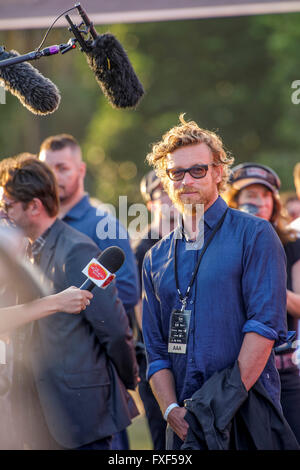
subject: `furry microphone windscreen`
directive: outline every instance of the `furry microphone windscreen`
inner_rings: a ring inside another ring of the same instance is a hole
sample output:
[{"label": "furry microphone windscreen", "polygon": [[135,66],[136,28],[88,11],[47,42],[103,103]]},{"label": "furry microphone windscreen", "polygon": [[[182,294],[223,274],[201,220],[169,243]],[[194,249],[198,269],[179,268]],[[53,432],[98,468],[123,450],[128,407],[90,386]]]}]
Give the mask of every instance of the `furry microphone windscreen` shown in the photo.
[{"label": "furry microphone windscreen", "polygon": [[102,34],[92,42],[90,52],[87,52],[87,60],[90,67],[94,73],[99,84],[103,92],[114,108],[131,108],[136,106],[144,93],[143,87],[139,81],[136,75],[125,51],[117,39],[110,33]]},{"label": "furry microphone windscreen", "polygon": [[[46,115],[54,112],[58,108],[60,101],[60,93],[56,86],[48,79],[43,76],[40,72],[27,62],[22,62],[22,63],[10,65],[4,67],[0,67],[0,82],[3,81],[6,90],[15,95],[26,108],[33,113],[39,115]],[[3,51],[0,55],[0,61],[15,57],[20,55],[15,51]]]}]

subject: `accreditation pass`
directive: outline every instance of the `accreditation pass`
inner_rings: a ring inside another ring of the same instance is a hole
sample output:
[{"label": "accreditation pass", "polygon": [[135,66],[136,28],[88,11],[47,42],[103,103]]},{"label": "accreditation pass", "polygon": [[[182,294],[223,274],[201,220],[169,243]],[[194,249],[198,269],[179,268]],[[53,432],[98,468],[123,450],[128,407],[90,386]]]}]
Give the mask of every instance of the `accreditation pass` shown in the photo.
[{"label": "accreditation pass", "polygon": [[191,310],[183,310],[183,311],[174,309],[171,313],[169,331],[168,352],[171,353],[184,354],[186,353],[188,334],[191,314]]}]

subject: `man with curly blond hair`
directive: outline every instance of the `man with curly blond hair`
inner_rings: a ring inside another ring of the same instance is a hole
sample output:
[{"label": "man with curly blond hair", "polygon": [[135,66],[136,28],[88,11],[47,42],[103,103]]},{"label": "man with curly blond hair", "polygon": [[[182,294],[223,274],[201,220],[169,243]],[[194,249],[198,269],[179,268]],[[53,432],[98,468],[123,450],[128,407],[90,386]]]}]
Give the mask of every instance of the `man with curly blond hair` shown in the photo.
[{"label": "man with curly blond hair", "polygon": [[143,267],[143,329],[148,361],[148,378],[167,424],[167,449],[180,449],[188,433],[189,425],[185,419],[186,411],[184,400],[189,399],[216,372],[238,364],[241,384],[246,393],[256,382],[260,381],[275,407],[280,410],[280,388],[272,350],[274,343],[281,344],[286,340],[286,327],[285,320],[286,298],[285,256],[280,242],[273,228],[267,221],[229,208],[220,195],[225,188],[233,159],[225,152],[221,139],[215,133],[202,129],[194,122],[186,122],[182,114],[179,125],[169,130],[153,148],[147,159],[162,179],[164,186],[170,197],[181,213],[182,221],[175,230],[156,244],[146,255]]}]

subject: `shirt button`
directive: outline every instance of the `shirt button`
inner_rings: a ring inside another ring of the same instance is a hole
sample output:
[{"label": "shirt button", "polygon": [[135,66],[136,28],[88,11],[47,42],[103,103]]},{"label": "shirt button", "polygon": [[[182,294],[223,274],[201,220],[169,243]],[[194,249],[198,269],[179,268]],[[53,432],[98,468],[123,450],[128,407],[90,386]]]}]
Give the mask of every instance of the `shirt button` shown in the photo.
[{"label": "shirt button", "polygon": [[192,300],[190,300],[190,303],[193,304],[195,302]]}]

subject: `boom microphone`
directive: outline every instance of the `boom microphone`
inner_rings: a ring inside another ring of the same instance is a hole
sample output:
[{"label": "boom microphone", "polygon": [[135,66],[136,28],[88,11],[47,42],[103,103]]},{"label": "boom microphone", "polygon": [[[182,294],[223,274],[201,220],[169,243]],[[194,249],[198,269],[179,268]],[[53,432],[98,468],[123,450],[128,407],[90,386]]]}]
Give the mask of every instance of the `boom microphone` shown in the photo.
[{"label": "boom microphone", "polygon": [[97,81],[105,95],[113,107],[118,108],[128,108],[136,106],[144,93],[143,88],[136,75],[125,51],[120,43],[112,34],[107,33],[99,36],[92,42],[90,52],[87,52],[87,62],[94,73]]},{"label": "boom microphone", "polygon": [[[99,36],[97,33],[83,8],[77,3],[76,7],[83,21],[94,39],[85,43],[89,46],[83,47],[83,51],[87,54],[87,62],[94,73],[97,81],[106,97],[107,97],[113,107],[118,108],[128,108],[136,106],[144,93],[143,87],[137,77],[126,53],[119,41],[110,32]],[[75,32],[71,25],[73,32]]]},{"label": "boom microphone", "polygon": [[[21,103],[30,111],[35,114],[42,115],[46,115],[54,112],[58,108],[60,101],[60,94],[57,88],[49,79],[44,77],[40,72],[27,62],[24,62],[4,67],[0,67],[0,82],[3,81],[6,89],[18,98]],[[0,61],[19,56],[18,52],[13,50],[9,52],[5,51],[3,47],[0,47]]]},{"label": "boom microphone", "polygon": [[83,270],[82,272],[88,276],[88,278],[80,287],[81,290],[87,290],[91,291],[96,285],[102,288],[106,288],[115,277],[114,273],[120,269],[125,259],[125,255],[123,250],[117,246],[111,246],[104,250],[96,259],[92,259],[88,264]]}]

